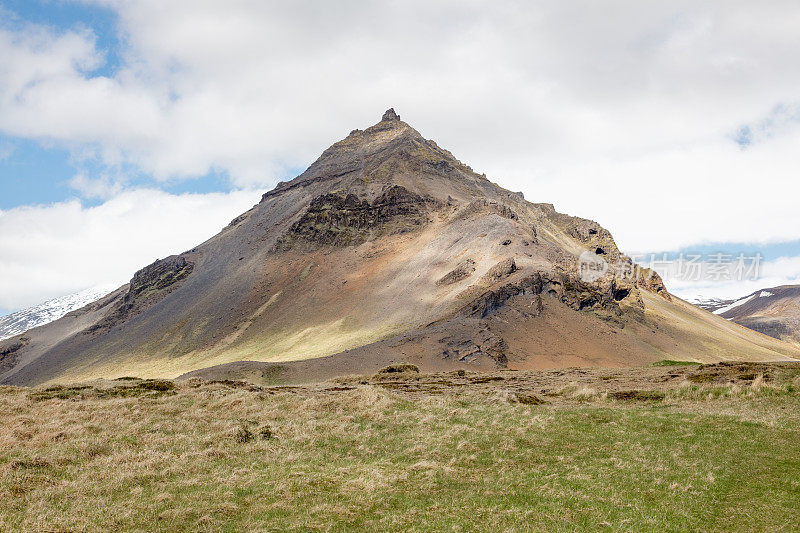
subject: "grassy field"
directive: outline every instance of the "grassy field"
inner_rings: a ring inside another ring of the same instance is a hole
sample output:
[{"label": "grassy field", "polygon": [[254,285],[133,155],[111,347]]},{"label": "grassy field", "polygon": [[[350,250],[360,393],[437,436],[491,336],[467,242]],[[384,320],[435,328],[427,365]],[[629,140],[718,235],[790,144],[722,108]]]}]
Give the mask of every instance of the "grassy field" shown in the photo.
[{"label": "grassy field", "polygon": [[718,384],[683,381],[656,394],[606,394],[585,385],[567,386],[540,398],[547,403],[533,406],[523,395],[509,394],[501,380],[441,393],[403,392],[376,381],[362,380],[302,388],[257,388],[234,383],[122,381],[89,387],[40,390],[0,388],[0,531],[243,531],[326,530],[505,531],[599,529],[639,531],[795,530],[800,521],[800,386],[797,376],[771,381],[760,374],[741,383]]}]

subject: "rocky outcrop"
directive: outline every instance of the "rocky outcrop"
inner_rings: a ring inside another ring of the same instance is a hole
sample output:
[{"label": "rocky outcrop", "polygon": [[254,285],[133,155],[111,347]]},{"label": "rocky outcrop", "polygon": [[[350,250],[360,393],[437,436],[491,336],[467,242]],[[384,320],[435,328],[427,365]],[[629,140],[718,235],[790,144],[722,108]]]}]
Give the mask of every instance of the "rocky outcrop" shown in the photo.
[{"label": "rocky outcrop", "polygon": [[445,360],[455,360],[459,362],[469,363],[477,359],[488,358],[492,360],[500,367],[506,367],[508,362],[508,346],[503,338],[493,333],[487,328],[481,328],[478,332],[468,338],[458,335],[443,338],[439,341],[444,347],[441,354]]},{"label": "rocky outcrop", "polygon": [[114,309],[103,319],[86,330],[86,334],[94,334],[111,329],[134,315],[155,304],[177,288],[192,272],[194,264],[182,256],[171,256],[162,260],[158,260],[135,273],[129,284],[128,291]]},{"label": "rocky outcrop", "polygon": [[381,120],[384,121],[399,121],[401,120],[399,115],[397,114],[393,108],[389,108],[383,115]]},{"label": "rocky outcrop", "polygon": [[511,220],[518,220],[518,216],[508,205],[499,202],[482,199],[472,201],[461,209],[456,215],[456,219],[463,218],[469,218],[473,216],[481,214],[492,213]]},{"label": "rocky outcrop", "polygon": [[542,294],[544,283],[541,273],[537,272],[536,273],[526,276],[514,282],[507,283],[496,289],[486,291],[461,311],[471,316],[480,318],[484,318],[506,304],[508,300],[515,296],[524,295],[538,296]]},{"label": "rocky outcrop", "polygon": [[492,360],[498,367],[505,368],[508,364],[508,345],[502,337],[494,333],[486,322],[481,321],[475,325],[475,329],[452,332],[453,334],[439,339],[439,343],[442,347],[441,357],[446,360],[457,361],[461,363],[477,362],[482,359]]},{"label": "rocky outcrop", "polygon": [[0,375],[16,366],[18,358],[17,352],[24,347],[30,342],[29,338],[23,336],[12,339],[4,343],[0,343]]},{"label": "rocky outcrop", "polygon": [[157,261],[135,273],[130,283],[129,291],[125,298],[126,301],[132,301],[140,299],[150,293],[163,290],[186,278],[192,272],[193,264],[189,262],[182,256],[172,256],[165,259]]},{"label": "rocky outcrop", "polygon": [[506,278],[519,270],[514,259],[515,258],[507,258],[497,263],[492,267],[489,270],[484,277],[484,280],[490,283],[493,283]]},{"label": "rocky outcrop", "polygon": [[467,278],[476,270],[475,263],[472,259],[467,259],[447,274],[437,281],[437,285],[442,286],[452,284]]},{"label": "rocky outcrop", "polygon": [[[631,297],[635,288],[619,286],[613,279],[610,283],[586,283],[573,275],[565,273],[547,273],[535,272],[485,292],[462,310],[467,315],[480,318],[485,318],[505,305],[512,298],[518,296],[527,296],[534,299],[536,312],[541,312],[543,305],[541,295],[547,295],[556,299],[578,311],[595,311],[601,318],[620,317],[624,314],[619,302]],[[631,307],[641,307],[641,301],[634,299],[625,303]]]},{"label": "rocky outcrop", "polygon": [[299,245],[312,246],[344,246],[357,245],[384,235],[416,230],[428,222],[428,210],[436,205],[435,201],[416,194],[396,184],[386,190],[371,202],[351,194],[330,193],[314,198],[308,208],[298,221],[293,224],[287,233],[278,240],[275,250],[286,251]]},{"label": "rocky outcrop", "polygon": [[636,267],[637,269],[636,285],[644,289],[654,293],[671,302],[672,298],[664,284],[662,279],[658,273],[653,270],[641,267]]}]

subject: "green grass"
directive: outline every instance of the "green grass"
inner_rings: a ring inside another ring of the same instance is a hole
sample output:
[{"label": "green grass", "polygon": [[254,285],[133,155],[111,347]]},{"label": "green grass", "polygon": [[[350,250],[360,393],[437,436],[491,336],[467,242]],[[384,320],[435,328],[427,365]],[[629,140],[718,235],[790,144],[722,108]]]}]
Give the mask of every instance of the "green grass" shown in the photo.
[{"label": "green grass", "polygon": [[674,366],[685,366],[698,365],[702,365],[702,363],[691,361],[683,361],[664,359],[666,360],[661,360],[654,363],[653,362],[653,366],[659,367]]},{"label": "green grass", "polygon": [[633,531],[793,530],[800,521],[800,426],[797,413],[800,395],[784,389],[708,396],[702,386],[641,402],[595,401],[587,404],[527,405],[477,394],[407,397],[369,386],[341,392],[256,393],[215,383],[198,386],[181,385],[171,396],[111,397],[88,396],[34,401],[24,389],[0,388],[0,530],[129,531],[355,530],[374,531],[500,531],[602,529]]}]

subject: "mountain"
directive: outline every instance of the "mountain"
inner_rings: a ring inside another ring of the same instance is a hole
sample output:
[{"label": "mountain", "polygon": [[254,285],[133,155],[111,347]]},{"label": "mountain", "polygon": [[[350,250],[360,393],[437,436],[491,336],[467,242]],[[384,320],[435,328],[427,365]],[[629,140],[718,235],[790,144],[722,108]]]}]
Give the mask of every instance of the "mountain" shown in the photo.
[{"label": "mountain", "polygon": [[[21,385],[120,376],[173,377],[207,368],[206,375],[256,375],[275,380],[308,380],[340,374],[373,372],[389,362],[408,361],[426,370],[638,365],[666,358],[717,361],[725,359],[774,360],[800,357],[800,349],[718,318],[670,295],[657,275],[636,267],[619,251],[610,233],[593,221],[561,214],[550,204],[532,202],[493,183],[420,134],[390,109],[375,126],[353,132],[326,150],[304,173],[264,194],[261,201],[206,242],[186,252],[156,261],[133,275],[131,282],[105,297],[50,324],[0,343],[0,381]],[[545,198],[549,191],[540,187],[535,193]]]},{"label": "mountain", "polygon": [[699,301],[696,305],[736,323],[769,336],[786,341],[800,343],[800,285],[785,285],[756,291],[741,298],[733,300]]},{"label": "mountain", "polygon": [[33,328],[49,323],[62,317],[73,310],[79,309],[111,292],[114,287],[103,286],[94,287],[69,295],[54,298],[38,305],[0,317],[0,340],[7,339],[21,334]]}]

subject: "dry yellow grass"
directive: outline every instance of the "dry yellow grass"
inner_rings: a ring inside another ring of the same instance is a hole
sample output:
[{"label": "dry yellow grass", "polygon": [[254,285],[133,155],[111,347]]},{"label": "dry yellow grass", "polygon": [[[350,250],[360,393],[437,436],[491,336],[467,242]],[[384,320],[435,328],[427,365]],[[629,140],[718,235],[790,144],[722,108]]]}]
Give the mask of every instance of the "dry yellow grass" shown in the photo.
[{"label": "dry yellow grass", "polygon": [[444,530],[562,530],[610,528],[622,530],[742,530],[791,528],[799,522],[800,466],[796,383],[767,383],[757,377],[749,386],[686,384],[656,401],[620,401],[586,387],[567,388],[545,405],[525,405],[501,390],[461,388],[449,394],[399,393],[374,385],[272,389],[200,381],[180,384],[174,389],[132,381],[101,384],[100,388],[39,390],[0,388],[0,531],[125,531]]}]

